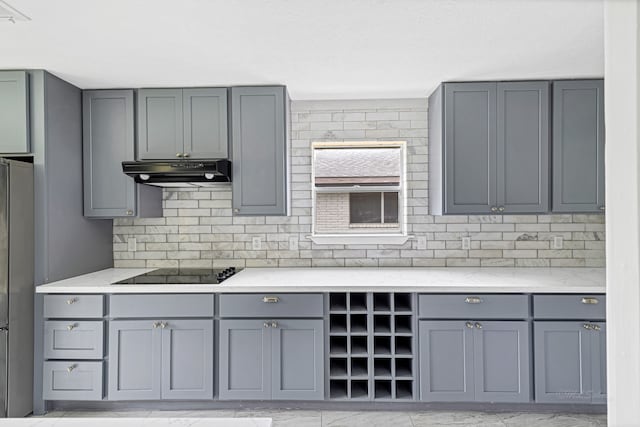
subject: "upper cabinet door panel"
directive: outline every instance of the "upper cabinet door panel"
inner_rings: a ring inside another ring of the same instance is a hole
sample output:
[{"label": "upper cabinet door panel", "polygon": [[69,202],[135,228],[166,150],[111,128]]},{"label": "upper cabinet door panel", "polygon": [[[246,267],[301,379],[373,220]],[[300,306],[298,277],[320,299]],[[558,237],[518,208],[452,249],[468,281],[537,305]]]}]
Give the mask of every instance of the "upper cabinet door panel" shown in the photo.
[{"label": "upper cabinet door panel", "polygon": [[445,141],[445,200],[447,213],[489,213],[491,208],[495,203],[496,177],[496,83],[447,83],[445,87],[444,137]]},{"label": "upper cabinet door panel", "polygon": [[232,97],[233,190],[233,206],[235,214],[258,215],[285,215],[287,210],[286,203],[286,127],[285,121],[287,96],[285,87],[237,87],[231,89]]},{"label": "upper cabinet door panel", "polygon": [[604,80],[577,80],[575,81],[557,81],[553,83],[553,208],[553,212],[601,212],[604,207]]},{"label": "upper cabinet door panel", "polygon": [[182,155],[184,147],[183,140],[183,104],[182,89],[140,89],[138,93],[138,160],[175,159],[178,154]]},{"label": "upper cabinet door panel", "polygon": [[502,213],[543,213],[548,211],[549,199],[549,82],[509,82],[497,84],[497,138],[498,178],[497,203]]},{"label": "upper cabinet door panel", "polygon": [[184,153],[190,158],[202,159],[227,158],[228,154],[227,92],[227,88],[200,88],[196,89],[183,89],[184,131]]},{"label": "upper cabinet door panel", "polygon": [[0,71],[0,153],[30,153],[29,132],[29,113],[28,90],[28,77],[26,72],[22,71]]},{"label": "upper cabinet door panel", "polygon": [[99,90],[99,91],[83,91],[83,127],[84,187],[84,212],[86,217],[109,217],[130,216],[135,214],[136,198],[134,181],[122,172],[121,162],[135,159],[134,131],[134,96],[132,90]]}]

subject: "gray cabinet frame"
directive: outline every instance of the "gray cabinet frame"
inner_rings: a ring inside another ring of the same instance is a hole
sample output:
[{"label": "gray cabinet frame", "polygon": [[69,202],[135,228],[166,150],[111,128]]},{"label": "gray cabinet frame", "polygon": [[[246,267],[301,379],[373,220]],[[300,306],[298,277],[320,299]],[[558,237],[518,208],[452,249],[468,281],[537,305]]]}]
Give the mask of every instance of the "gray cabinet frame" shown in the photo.
[{"label": "gray cabinet frame", "polygon": [[13,154],[24,154],[29,153],[31,149],[30,145],[29,94],[29,77],[26,71],[0,71],[0,153]]},{"label": "gray cabinet frame", "polygon": [[[139,89],[138,94],[137,116],[138,124],[138,146],[137,159],[142,160],[154,160],[175,159],[177,154],[182,154],[184,145],[183,114],[183,106],[182,89]],[[150,108],[150,103],[158,103],[154,108]]]}]

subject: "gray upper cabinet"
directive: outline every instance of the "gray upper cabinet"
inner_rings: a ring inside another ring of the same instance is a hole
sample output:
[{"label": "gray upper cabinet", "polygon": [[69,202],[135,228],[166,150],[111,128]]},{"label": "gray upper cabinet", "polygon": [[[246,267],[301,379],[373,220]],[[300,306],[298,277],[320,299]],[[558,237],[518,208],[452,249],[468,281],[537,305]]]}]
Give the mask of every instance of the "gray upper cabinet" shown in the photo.
[{"label": "gray upper cabinet", "polygon": [[323,319],[281,319],[273,320],[225,319],[220,321],[220,374],[219,389],[220,399],[257,400],[273,399],[294,400],[324,400],[324,354]]},{"label": "gray upper cabinet", "polygon": [[109,353],[108,396],[109,400],[155,400],[161,398],[161,360],[162,340],[161,331],[152,320],[136,320],[132,321],[119,320],[109,322]]},{"label": "gray upper cabinet", "polygon": [[430,146],[430,207],[432,214],[460,214],[539,213],[548,211],[549,200],[549,82],[472,82],[468,83],[445,83],[429,98]]},{"label": "gray upper cabinet", "polygon": [[213,353],[214,349],[213,338],[213,320],[185,320],[181,319],[164,321],[166,326],[162,329],[162,373],[161,377],[162,399],[185,399],[204,400],[213,398]]},{"label": "gray upper cabinet", "polygon": [[108,218],[136,216],[162,216],[162,198],[161,189],[137,184],[122,172],[121,162],[135,160],[134,121],[134,90],[96,90],[83,92],[83,139],[84,213],[86,217]]},{"label": "gray upper cabinet", "polygon": [[560,403],[602,403],[606,401],[606,367],[604,323],[577,322],[565,321],[556,322],[536,321],[534,325],[535,367],[535,389],[537,402]]},{"label": "gray upper cabinet", "polygon": [[500,213],[543,213],[549,211],[549,82],[505,82],[497,84],[497,197],[496,204]]},{"label": "gray upper cabinet", "polygon": [[184,138],[184,147],[183,152],[190,158],[202,159],[223,158],[228,158],[227,111],[227,88],[199,88],[197,89],[183,89]]},{"label": "gray upper cabinet", "polygon": [[179,158],[193,158],[197,159],[216,158],[224,158],[228,157],[227,116],[227,90],[223,88],[196,88],[192,89],[139,89],[138,94],[138,151],[137,156],[139,160],[169,160]]},{"label": "gray upper cabinet", "polygon": [[24,71],[0,71],[0,153],[13,154],[30,153],[29,127],[29,82],[27,73]]},{"label": "gray upper cabinet", "polygon": [[287,119],[289,100],[285,87],[235,87],[231,89],[232,130],[231,134],[233,161],[233,212],[237,215],[287,215],[287,167],[286,156],[288,132]]},{"label": "gray upper cabinet", "polygon": [[557,212],[600,212],[604,210],[604,84],[603,80],[553,81],[553,202],[552,211]]},{"label": "gray upper cabinet", "polygon": [[421,400],[426,401],[464,402],[474,401],[505,402],[529,402],[531,394],[529,343],[530,335],[528,321],[419,321],[420,346]]}]

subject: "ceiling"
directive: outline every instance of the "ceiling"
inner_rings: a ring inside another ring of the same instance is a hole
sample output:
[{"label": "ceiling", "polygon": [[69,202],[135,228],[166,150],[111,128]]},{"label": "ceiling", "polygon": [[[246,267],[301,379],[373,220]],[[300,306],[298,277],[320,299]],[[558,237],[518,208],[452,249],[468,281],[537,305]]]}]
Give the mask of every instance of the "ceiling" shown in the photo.
[{"label": "ceiling", "polygon": [[286,84],[293,99],[344,99],[425,97],[443,80],[460,80],[601,77],[604,71],[603,0],[154,0],[6,0],[33,20],[25,22],[0,22],[0,68],[45,68],[82,88],[194,86],[222,86],[250,84]]}]

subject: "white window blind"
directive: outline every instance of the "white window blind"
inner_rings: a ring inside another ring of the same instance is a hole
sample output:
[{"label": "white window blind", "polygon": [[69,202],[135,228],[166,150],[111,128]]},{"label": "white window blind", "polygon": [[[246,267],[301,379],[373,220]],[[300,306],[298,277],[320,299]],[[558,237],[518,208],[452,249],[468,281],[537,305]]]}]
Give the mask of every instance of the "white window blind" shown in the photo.
[{"label": "white window blind", "polygon": [[402,153],[400,147],[384,148],[348,148],[318,148],[314,150],[314,163],[315,187],[334,186],[396,186],[400,185],[402,169]]}]

